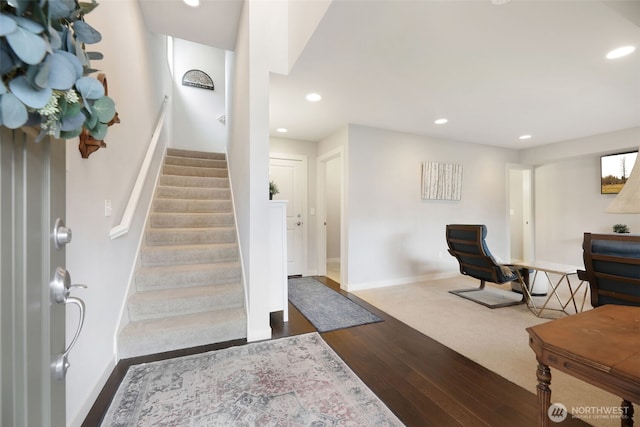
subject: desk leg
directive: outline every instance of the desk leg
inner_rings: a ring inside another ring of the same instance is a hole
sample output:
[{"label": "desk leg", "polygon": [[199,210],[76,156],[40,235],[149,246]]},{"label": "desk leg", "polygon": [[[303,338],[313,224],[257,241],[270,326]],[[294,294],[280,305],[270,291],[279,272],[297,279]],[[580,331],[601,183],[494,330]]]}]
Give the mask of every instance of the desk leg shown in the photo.
[{"label": "desk leg", "polygon": [[623,400],[621,404],[622,413],[621,418],[621,427],[633,427],[634,423],[633,421],[634,409],[633,404],[629,401]]},{"label": "desk leg", "polygon": [[548,427],[549,423],[549,418],[547,412],[550,406],[551,394],[550,384],[551,382],[551,375],[550,368],[546,365],[538,361],[537,374],[538,385],[537,386],[538,408],[538,427]]}]

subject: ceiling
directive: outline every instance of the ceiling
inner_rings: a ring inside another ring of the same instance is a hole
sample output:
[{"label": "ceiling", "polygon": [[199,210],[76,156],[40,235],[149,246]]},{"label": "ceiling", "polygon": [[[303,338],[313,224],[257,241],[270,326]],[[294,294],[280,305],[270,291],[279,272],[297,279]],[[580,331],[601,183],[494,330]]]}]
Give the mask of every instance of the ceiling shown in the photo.
[{"label": "ceiling", "polygon": [[[497,6],[489,0],[451,1],[390,1],[334,0],[288,76],[272,74],[270,93],[270,120],[273,136],[315,141],[323,139],[348,123],[370,126],[445,139],[520,149],[640,126],[640,1],[603,2],[592,0],[564,1],[516,0]],[[179,1],[140,0],[147,18],[152,13],[173,16],[161,25],[179,27],[190,35],[182,38],[227,49],[235,44],[235,32],[242,4],[241,0],[211,0],[187,12],[204,15],[205,7],[225,7],[209,13],[227,13],[225,46],[212,34],[211,25],[189,18],[188,25],[178,25],[177,15],[167,5],[182,6]],[[632,55],[616,60],[604,59],[607,51],[623,45],[635,45],[638,49]],[[322,95],[321,102],[311,103],[304,96],[312,91]],[[154,18],[153,31],[161,32],[160,19]],[[444,116],[450,121],[438,126],[433,121]],[[278,127],[288,128],[287,134],[275,133]],[[528,141],[518,139],[523,134],[533,135]],[[155,3],[153,12],[143,7]]]}]

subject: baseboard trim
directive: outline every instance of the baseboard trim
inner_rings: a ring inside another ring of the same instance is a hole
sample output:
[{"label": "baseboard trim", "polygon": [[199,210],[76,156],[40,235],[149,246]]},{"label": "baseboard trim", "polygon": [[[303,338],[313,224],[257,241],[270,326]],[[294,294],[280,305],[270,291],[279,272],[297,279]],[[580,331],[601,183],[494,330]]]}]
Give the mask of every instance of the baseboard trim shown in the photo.
[{"label": "baseboard trim", "polygon": [[402,285],[412,283],[444,279],[455,277],[460,275],[459,272],[451,273],[453,272],[440,272],[426,275],[417,276],[371,282],[355,283],[348,283],[345,290],[349,292],[355,292],[363,290]]}]

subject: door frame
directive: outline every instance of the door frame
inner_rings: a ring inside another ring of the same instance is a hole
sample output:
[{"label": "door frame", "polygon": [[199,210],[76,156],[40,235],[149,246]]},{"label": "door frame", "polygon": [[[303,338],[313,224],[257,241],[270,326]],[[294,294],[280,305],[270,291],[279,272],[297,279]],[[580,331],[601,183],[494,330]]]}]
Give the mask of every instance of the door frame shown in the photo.
[{"label": "door frame", "polygon": [[271,165],[271,160],[274,159],[290,160],[295,161],[301,161],[304,166],[304,182],[302,186],[302,236],[302,256],[301,260],[302,266],[302,276],[309,276],[308,255],[308,186],[308,156],[304,155],[270,152],[269,155],[269,168]]},{"label": "door frame", "polygon": [[345,159],[343,147],[339,147],[317,157],[317,205],[319,214],[317,217],[317,243],[318,275],[326,275],[326,241],[327,237],[326,228],[326,219],[327,215],[326,206],[326,168],[329,161],[337,159],[341,162],[340,166],[341,175],[339,191],[340,211],[341,220],[340,223],[340,288],[344,290],[348,290],[348,267],[347,222],[345,196],[346,181],[345,164]]},{"label": "door frame", "polygon": [[514,184],[511,179],[510,174],[513,171],[519,171],[523,173],[522,180],[522,206],[523,228],[522,238],[523,246],[523,258],[530,261],[535,259],[535,232],[534,209],[534,171],[532,166],[519,164],[513,164],[509,163],[506,167],[507,197],[506,211],[507,217],[507,249],[509,256],[511,253],[511,236],[510,238],[512,224],[511,217],[511,193]]}]

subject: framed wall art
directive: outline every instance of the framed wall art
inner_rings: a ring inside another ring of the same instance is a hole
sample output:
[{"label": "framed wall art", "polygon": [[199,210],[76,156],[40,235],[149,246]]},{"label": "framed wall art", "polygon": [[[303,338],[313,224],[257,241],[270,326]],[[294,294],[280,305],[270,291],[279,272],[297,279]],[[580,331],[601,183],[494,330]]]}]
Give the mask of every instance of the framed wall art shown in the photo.
[{"label": "framed wall art", "polygon": [[422,169],[422,192],[421,196],[423,200],[460,200],[462,188],[462,165],[433,162],[424,161]]}]

